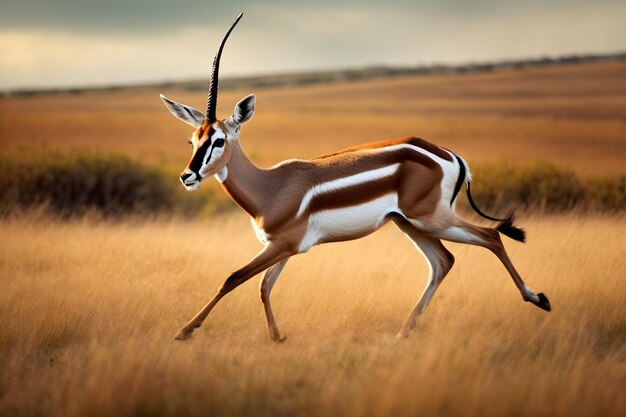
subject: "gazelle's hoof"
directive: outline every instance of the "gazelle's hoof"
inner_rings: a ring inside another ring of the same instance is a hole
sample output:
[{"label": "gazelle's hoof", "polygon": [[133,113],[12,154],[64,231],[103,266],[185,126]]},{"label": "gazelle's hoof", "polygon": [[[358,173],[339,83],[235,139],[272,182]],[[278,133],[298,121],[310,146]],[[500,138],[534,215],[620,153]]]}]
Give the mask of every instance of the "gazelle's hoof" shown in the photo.
[{"label": "gazelle's hoof", "polygon": [[551,305],[548,299],[543,293],[536,294],[539,299],[538,301],[530,300],[529,301],[538,307],[548,312],[552,311],[551,310]]},{"label": "gazelle's hoof", "polygon": [[275,340],[276,345],[277,344],[281,344],[284,343],[287,339],[287,337],[285,336],[282,337]]},{"label": "gazelle's hoof", "polygon": [[175,340],[180,341],[182,341],[190,339],[192,337],[193,329],[190,329],[184,328],[176,335]]}]

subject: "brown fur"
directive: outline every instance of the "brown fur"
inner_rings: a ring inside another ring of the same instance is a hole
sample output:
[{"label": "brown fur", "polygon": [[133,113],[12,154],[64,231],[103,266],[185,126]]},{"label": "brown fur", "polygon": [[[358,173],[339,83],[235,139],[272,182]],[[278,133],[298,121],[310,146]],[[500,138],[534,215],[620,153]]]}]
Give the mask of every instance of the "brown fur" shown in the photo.
[{"label": "brown fur", "polygon": [[452,161],[452,156],[443,150],[444,149],[433,144],[423,139],[415,137],[407,137],[402,138],[373,142],[355,146],[336,152],[324,155],[314,158],[316,160],[332,157],[343,154],[369,149],[375,149],[402,144],[409,144],[423,149],[445,160]]},{"label": "brown fur", "polygon": [[[199,326],[222,297],[239,285],[262,271],[267,270],[261,281],[260,290],[267,321],[270,338],[276,342],[283,342],[275,322],[270,303],[271,288],[289,257],[299,252],[301,243],[307,230],[309,216],[316,212],[361,204],[393,192],[398,193],[398,207],[407,218],[392,213],[386,220],[392,219],[423,252],[431,266],[432,275],[424,292],[400,332],[400,336],[407,336],[419,315],[423,313],[439,285],[454,263],[454,257],[441,243],[440,238],[483,246],[491,250],[505,266],[525,299],[539,305],[535,294],[530,293],[509,259],[496,230],[474,226],[458,219],[451,209],[440,205],[443,172],[439,164],[427,156],[409,149],[383,151],[384,147],[407,144],[419,147],[448,161],[453,161],[452,154],[419,138],[403,138],[362,145],[306,161],[300,160],[285,161],[269,169],[257,168],[247,157],[241,148],[237,139],[227,141],[222,163],[216,164],[214,173],[226,166],[229,173],[222,186],[235,202],[251,216],[267,240],[264,249],[246,265],[231,275],[211,300],[180,332],[176,339],[186,339]],[[297,215],[305,193],[318,184],[393,165],[399,164],[397,172],[389,176],[316,195],[310,201],[304,213]],[[352,235],[326,236],[320,243],[359,238],[375,230],[363,230]],[[408,219],[424,224],[418,228]]]},{"label": "brown fur", "polygon": [[[241,208],[256,219],[258,225],[271,236],[283,234],[282,225],[291,227],[305,193],[317,184],[384,167],[397,163],[401,165],[399,170],[404,176],[396,176],[393,184],[389,178],[348,188],[315,197],[309,206],[303,219],[313,212],[326,209],[344,207],[355,201],[366,202],[392,191],[394,187],[398,193],[403,209],[421,216],[434,212],[439,197],[438,186],[443,174],[439,165],[426,155],[406,149],[389,152],[376,152],[384,147],[410,142],[411,138],[391,141],[378,142],[367,147],[344,151],[311,160],[297,160],[287,161],[269,169],[259,169],[245,155],[237,142],[232,142],[233,156],[228,164],[229,175],[226,181],[222,184],[225,190]],[[440,153],[450,156],[446,151]]]}]

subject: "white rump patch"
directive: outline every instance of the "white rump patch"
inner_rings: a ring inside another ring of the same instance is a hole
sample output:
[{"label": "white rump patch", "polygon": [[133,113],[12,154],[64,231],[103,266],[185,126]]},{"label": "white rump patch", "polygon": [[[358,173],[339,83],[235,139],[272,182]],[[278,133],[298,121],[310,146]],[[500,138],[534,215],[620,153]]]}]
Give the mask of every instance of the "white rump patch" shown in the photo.
[{"label": "white rump patch", "polygon": [[396,163],[385,167],[360,173],[319,184],[309,189],[303,198],[296,217],[300,216],[305,212],[311,201],[315,196],[335,190],[350,187],[359,184],[380,179],[394,174],[397,170],[400,164]]},{"label": "white rump patch", "polygon": [[453,161],[449,161],[438,156],[418,146],[413,145],[406,143],[389,146],[377,149],[366,150],[370,152],[391,152],[403,149],[408,149],[422,154],[430,158],[440,166],[443,172],[443,177],[441,183],[441,196],[439,204],[443,207],[449,208],[450,203],[454,191],[454,187],[458,178],[460,172],[460,168],[453,154],[443,149],[451,155]]},{"label": "white rump patch", "polygon": [[429,157],[439,164],[443,172],[443,177],[441,181],[441,195],[439,205],[449,209],[456,182],[460,173],[460,168],[453,154],[449,152],[452,158],[452,162],[438,156],[426,150],[419,147],[407,144],[388,147],[384,149],[390,149],[400,147],[409,147],[411,149]]}]

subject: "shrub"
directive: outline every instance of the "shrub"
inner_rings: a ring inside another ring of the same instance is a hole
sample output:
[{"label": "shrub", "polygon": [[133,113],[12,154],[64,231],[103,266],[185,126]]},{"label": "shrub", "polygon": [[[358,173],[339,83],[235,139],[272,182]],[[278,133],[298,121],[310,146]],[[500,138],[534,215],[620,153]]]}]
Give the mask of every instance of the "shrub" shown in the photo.
[{"label": "shrub", "polygon": [[575,209],[601,211],[614,211],[626,209],[626,176],[609,177],[581,180],[574,171],[556,167],[547,163],[540,163],[530,166],[486,165],[473,169],[472,193],[479,206],[492,209],[504,207],[519,208],[544,212],[554,212]]},{"label": "shrub", "polygon": [[0,157],[0,213],[5,215],[17,208],[27,208],[45,205],[50,211],[63,217],[81,215],[90,210],[94,210],[106,216],[114,216],[132,212],[152,212],[171,209],[173,205],[171,189],[158,171],[139,165],[122,156],[108,156],[68,154],[54,154],[19,160]]},{"label": "shrub", "polygon": [[[94,211],[106,217],[113,217],[128,214],[178,213],[187,216],[204,216],[235,207],[214,185],[206,184],[200,192],[188,193],[178,184],[177,171],[159,170],[141,165],[123,156],[72,154],[57,154],[37,155],[31,153],[28,159],[0,157],[0,217],[21,209],[45,207],[48,212],[65,218],[82,215]],[[476,167],[473,172],[472,194],[480,208],[501,213],[508,207],[545,212],[554,212],[573,209],[600,211],[618,211],[626,209],[626,175],[586,180],[581,180],[573,171],[555,167],[545,162],[531,166],[489,165]],[[460,209],[468,209],[467,200],[460,198]]]},{"label": "shrub", "polygon": [[586,194],[592,209],[603,211],[618,211],[626,209],[626,175],[623,175],[615,177],[591,180],[586,188]]}]

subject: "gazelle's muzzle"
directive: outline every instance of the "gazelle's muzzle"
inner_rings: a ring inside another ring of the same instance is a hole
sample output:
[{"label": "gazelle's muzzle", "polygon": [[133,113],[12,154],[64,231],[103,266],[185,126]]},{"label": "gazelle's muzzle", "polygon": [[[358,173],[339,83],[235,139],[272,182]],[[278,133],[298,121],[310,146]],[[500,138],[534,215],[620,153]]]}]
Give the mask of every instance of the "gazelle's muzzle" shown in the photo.
[{"label": "gazelle's muzzle", "polygon": [[198,189],[200,185],[201,178],[191,170],[187,169],[180,175],[180,180],[187,190],[192,191]]}]

